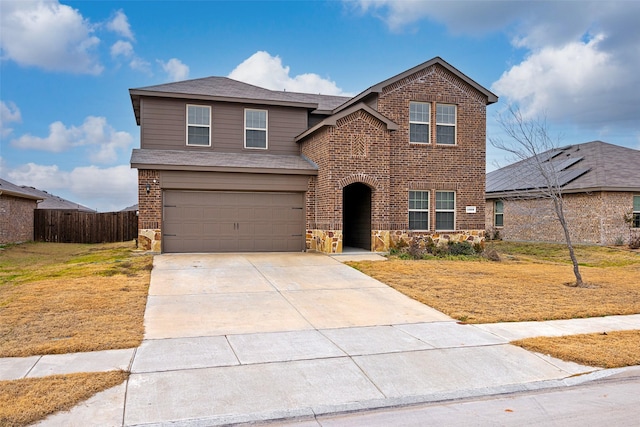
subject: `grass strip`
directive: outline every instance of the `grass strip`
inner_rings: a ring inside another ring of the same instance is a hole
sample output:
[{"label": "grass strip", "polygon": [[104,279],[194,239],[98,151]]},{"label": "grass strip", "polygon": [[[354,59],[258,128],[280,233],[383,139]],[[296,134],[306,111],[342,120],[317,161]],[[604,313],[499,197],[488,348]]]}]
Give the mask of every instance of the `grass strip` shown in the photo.
[{"label": "grass strip", "polygon": [[640,365],[640,330],[633,330],[629,331],[617,331],[556,337],[538,337],[519,340],[511,343],[527,350],[550,355],[556,358],[589,366],[595,366],[605,368],[615,368],[636,365]]},{"label": "grass strip", "polygon": [[29,378],[7,381],[0,381],[0,426],[9,427],[17,427],[26,426],[43,419],[49,415],[59,411],[66,411],[97,393],[120,384],[127,379],[129,374],[123,371],[108,371],[110,372],[81,373],[62,375],[56,375],[39,378]]}]

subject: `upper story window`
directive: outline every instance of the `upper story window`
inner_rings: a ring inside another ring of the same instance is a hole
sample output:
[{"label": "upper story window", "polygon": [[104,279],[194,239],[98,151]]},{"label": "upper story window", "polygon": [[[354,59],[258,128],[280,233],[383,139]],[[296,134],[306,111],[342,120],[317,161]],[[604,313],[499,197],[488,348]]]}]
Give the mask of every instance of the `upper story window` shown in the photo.
[{"label": "upper story window", "polygon": [[409,191],[409,229],[414,230],[429,230],[429,191]]},{"label": "upper story window", "polygon": [[410,102],[410,143],[430,143],[429,133],[430,134],[429,126],[430,122],[430,104],[423,102]]},{"label": "upper story window", "polygon": [[245,109],[245,148],[267,149],[267,110],[261,110]]},{"label": "upper story window", "polygon": [[640,195],[637,195],[633,197],[633,216],[632,227],[636,228],[640,228]]},{"label": "upper story window", "polygon": [[436,230],[449,231],[455,230],[455,192],[451,191],[436,191],[436,204],[435,208],[436,214]]},{"label": "upper story window", "polygon": [[499,200],[494,202],[494,226],[498,227],[502,227],[504,223],[504,206],[503,201]]},{"label": "upper story window", "polygon": [[187,105],[187,135],[186,144],[196,146],[211,146],[211,107],[209,106]]},{"label": "upper story window", "polygon": [[436,144],[455,145],[456,143],[456,106],[447,104],[436,104]]}]

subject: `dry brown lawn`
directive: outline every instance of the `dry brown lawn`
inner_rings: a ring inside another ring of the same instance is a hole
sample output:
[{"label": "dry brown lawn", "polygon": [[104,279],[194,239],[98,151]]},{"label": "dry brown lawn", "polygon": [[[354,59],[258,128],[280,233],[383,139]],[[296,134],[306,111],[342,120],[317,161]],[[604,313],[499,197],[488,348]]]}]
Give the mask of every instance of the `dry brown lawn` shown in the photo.
[{"label": "dry brown lawn", "polygon": [[121,383],[128,377],[128,373],[121,371],[112,371],[108,372],[67,374],[69,375],[57,375],[40,378],[31,378],[8,381],[0,381],[0,426],[9,427],[25,426],[42,419],[52,413],[69,410],[79,402],[87,399],[96,393],[117,385]]},{"label": "dry brown lawn", "polygon": [[[392,257],[386,262],[367,262],[349,263],[354,267],[407,295],[464,322],[473,323],[486,323],[520,321],[537,321],[640,313],[640,251],[633,251],[623,248],[580,246],[576,249],[582,275],[589,287],[577,288],[566,285],[575,281],[566,248],[562,245],[497,242],[488,244],[500,254],[501,261],[497,262],[480,259],[432,259],[410,261]],[[610,368],[640,364],[640,330],[558,337],[538,337],[512,342],[527,349],[582,364]]]},{"label": "dry brown lawn", "polygon": [[96,245],[40,243],[31,243],[5,247],[0,253],[0,357],[18,357],[34,355],[79,352],[137,347],[141,342],[143,335],[143,319],[148,289],[152,257],[135,251],[132,242]]},{"label": "dry brown lawn", "polygon": [[539,337],[520,340],[512,343],[528,350],[551,355],[558,358],[590,366],[598,366],[604,368],[613,368],[636,365],[640,365],[640,330],[633,331],[618,331],[603,333],[578,335],[558,337]]},{"label": "dry brown lawn", "polygon": [[483,259],[455,259],[401,260],[393,257],[385,262],[367,262],[349,263],[354,267],[411,297],[443,312],[456,319],[470,323],[483,323],[564,319],[640,313],[640,253],[618,248],[592,247],[582,246],[577,248],[583,278],[589,287],[579,288],[566,286],[574,280],[566,249],[562,245],[520,244],[500,242],[494,244],[502,259],[499,263]]}]

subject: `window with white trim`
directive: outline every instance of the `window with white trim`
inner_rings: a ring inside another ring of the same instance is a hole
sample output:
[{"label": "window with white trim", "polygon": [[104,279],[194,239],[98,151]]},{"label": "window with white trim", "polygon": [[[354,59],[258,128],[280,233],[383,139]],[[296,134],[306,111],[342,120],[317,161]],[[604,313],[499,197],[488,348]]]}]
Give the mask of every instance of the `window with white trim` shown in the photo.
[{"label": "window with white trim", "polygon": [[435,203],[436,219],[435,230],[450,231],[455,230],[455,192],[451,191],[436,191],[436,199]]},{"label": "window with white trim", "polygon": [[452,145],[456,145],[456,106],[448,104],[436,104],[436,144]]},{"label": "window with white trim", "polygon": [[211,106],[187,105],[187,128],[186,145],[195,146],[211,146]]},{"label": "window with white trim", "polygon": [[409,191],[409,229],[414,230],[429,230],[429,191]]},{"label": "window with white trim", "polygon": [[410,102],[410,143],[430,143],[430,132],[429,128],[430,122],[430,104],[425,102]]},{"label": "window with white trim", "polygon": [[502,227],[504,223],[504,206],[503,201],[499,200],[498,200],[494,202],[494,226],[497,227]]},{"label": "window with white trim", "polygon": [[640,195],[635,195],[633,198],[633,216],[632,227],[635,228],[640,228]]},{"label": "window with white trim", "polygon": [[268,149],[267,134],[267,110],[263,110],[245,109],[245,140],[244,144],[245,148],[258,149]]}]

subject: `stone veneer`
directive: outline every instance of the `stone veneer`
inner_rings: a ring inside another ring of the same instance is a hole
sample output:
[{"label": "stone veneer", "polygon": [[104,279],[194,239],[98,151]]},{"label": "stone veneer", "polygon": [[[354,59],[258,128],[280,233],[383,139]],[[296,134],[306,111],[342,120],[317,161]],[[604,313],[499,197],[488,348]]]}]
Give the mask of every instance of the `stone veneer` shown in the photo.
[{"label": "stone veneer", "polygon": [[[437,245],[444,245],[450,242],[461,242],[466,241],[472,244],[482,244],[485,237],[485,230],[462,230],[451,232],[443,232],[427,233],[415,232],[407,230],[372,230],[371,237],[371,246],[370,250],[373,252],[389,252],[390,249],[398,246],[400,241],[404,241],[408,245],[415,241],[422,245],[428,239]],[[332,254],[342,252],[342,230],[336,230],[326,231],[328,230],[312,229],[314,230],[307,230],[306,241],[306,246],[307,250],[315,251]]]}]

